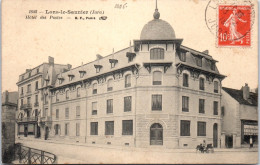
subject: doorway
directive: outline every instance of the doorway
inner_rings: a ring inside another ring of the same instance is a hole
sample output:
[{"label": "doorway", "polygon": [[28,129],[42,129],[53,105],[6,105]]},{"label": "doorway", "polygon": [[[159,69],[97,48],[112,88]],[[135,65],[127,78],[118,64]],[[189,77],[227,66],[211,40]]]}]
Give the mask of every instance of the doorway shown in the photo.
[{"label": "doorway", "polygon": [[150,128],[150,145],[163,145],[163,129],[162,125],[158,123],[154,123]]}]

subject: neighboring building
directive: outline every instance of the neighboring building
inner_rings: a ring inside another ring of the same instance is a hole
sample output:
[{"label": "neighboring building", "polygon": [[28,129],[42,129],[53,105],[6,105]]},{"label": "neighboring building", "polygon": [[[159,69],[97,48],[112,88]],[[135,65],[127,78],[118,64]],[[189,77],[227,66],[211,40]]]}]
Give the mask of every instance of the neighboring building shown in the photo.
[{"label": "neighboring building", "polygon": [[13,157],[13,152],[15,141],[15,122],[17,107],[18,96],[18,92],[10,92],[6,91],[2,93],[2,99],[1,97],[2,103],[2,119],[1,117],[2,123],[2,161],[5,163],[10,163],[10,162]]},{"label": "neighboring building", "polygon": [[[205,140],[209,143],[213,143],[215,147],[219,147],[221,128],[220,102],[221,98],[221,81],[226,77],[220,74],[215,64],[217,61],[208,55],[208,51],[200,52],[181,45],[183,39],[177,39],[171,25],[165,21],[159,19],[160,14],[156,8],[153,19],[144,26],[139,40],[134,40],[134,45],[104,57],[97,55],[97,60],[61,73],[57,77],[50,74],[48,79],[41,79],[42,88],[40,89],[44,104],[42,110],[40,124],[47,133],[45,138],[94,144],[146,147],[157,145],[167,148],[194,148]],[[47,104],[45,97],[49,99]],[[50,80],[53,84],[49,86]],[[18,82],[20,92],[21,86]]]},{"label": "neighboring building", "polygon": [[253,139],[254,144],[258,144],[258,107],[257,109],[258,104],[257,99],[258,101],[258,96],[256,93],[250,92],[250,89],[247,83],[240,90],[222,87],[222,112],[223,118],[222,133],[223,137],[222,139],[223,143],[222,146],[225,147],[234,147],[234,148],[246,146],[249,147],[249,143],[250,135]]},{"label": "neighboring building", "polygon": [[45,135],[40,133],[44,131],[40,129],[38,117],[44,115],[42,110],[48,108],[51,104],[47,104],[50,94],[46,96],[46,94],[39,90],[43,87],[45,82],[49,81],[49,88],[53,84],[56,78],[57,74],[66,71],[72,67],[70,65],[66,65],[54,64],[54,58],[49,57],[49,63],[44,63],[32,69],[26,69],[26,73],[21,74],[19,77],[19,81],[17,82],[19,95],[18,107],[17,120],[17,127],[16,132],[19,138],[21,136],[28,137],[39,137]]}]

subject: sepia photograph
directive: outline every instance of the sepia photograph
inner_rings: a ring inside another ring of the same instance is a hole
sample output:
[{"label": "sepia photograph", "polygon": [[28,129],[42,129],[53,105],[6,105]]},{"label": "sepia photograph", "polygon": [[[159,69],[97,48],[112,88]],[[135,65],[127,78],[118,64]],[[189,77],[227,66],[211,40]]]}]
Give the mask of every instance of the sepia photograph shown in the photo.
[{"label": "sepia photograph", "polygon": [[15,164],[258,164],[258,0],[100,0],[2,0],[2,56],[1,103],[2,163]]}]

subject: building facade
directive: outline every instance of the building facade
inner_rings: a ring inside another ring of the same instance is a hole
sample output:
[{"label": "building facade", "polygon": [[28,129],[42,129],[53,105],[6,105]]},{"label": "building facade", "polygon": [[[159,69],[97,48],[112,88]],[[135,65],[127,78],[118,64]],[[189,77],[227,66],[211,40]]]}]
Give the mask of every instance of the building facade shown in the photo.
[{"label": "building facade", "polygon": [[250,91],[248,84],[245,84],[240,90],[228,88],[223,87],[222,97],[223,125],[222,131],[223,139],[223,147],[234,148],[245,147],[249,147],[250,137],[253,139],[253,144],[258,144],[258,112],[257,105],[258,95],[255,93]]},{"label": "building facade", "polygon": [[2,162],[5,163],[11,163],[14,149],[15,139],[15,123],[17,107],[18,97],[18,92],[10,92],[6,91],[2,93],[1,101],[2,99],[2,115],[1,113],[2,119],[1,117],[2,125],[2,150]]},{"label": "building facade", "polygon": [[17,120],[16,134],[20,137],[22,136],[30,138],[35,138],[34,137],[38,138],[44,135],[42,132],[39,122],[41,118],[40,117],[45,115],[42,110],[46,107],[46,103],[48,102],[44,96],[42,88],[45,82],[50,81],[50,86],[54,82],[54,78],[49,76],[51,72],[55,77],[59,73],[67,70],[72,66],[66,65],[54,64],[54,59],[51,57],[49,57],[49,63],[44,63],[32,69],[27,69],[25,73],[21,74],[17,83],[19,96],[18,103],[18,109],[16,118]]},{"label": "building facade", "polygon": [[[220,147],[221,125],[220,103],[221,99],[221,82],[225,76],[221,75],[216,66],[216,61],[209,55],[208,51],[200,52],[182,45],[183,39],[176,38],[174,30],[170,24],[160,18],[160,14],[157,8],[154,13],[154,19],[144,26],[139,40],[134,40],[134,45],[104,57],[97,55],[97,60],[63,72],[48,72],[49,78],[41,79],[42,86],[40,90],[43,102],[39,124],[44,133],[44,138],[93,144],[145,147],[151,147],[158,146],[168,148],[194,148],[205,140],[216,147]],[[50,81],[54,84],[49,85]]]}]

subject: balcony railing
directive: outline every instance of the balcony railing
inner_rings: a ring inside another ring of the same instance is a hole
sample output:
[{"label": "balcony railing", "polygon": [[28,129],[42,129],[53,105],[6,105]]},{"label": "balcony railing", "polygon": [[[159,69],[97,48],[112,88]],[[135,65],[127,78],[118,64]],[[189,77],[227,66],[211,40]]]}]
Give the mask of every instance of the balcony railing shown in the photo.
[{"label": "balcony railing", "polygon": [[39,102],[35,102],[34,105],[34,107],[38,107],[39,106]]},{"label": "balcony railing", "polygon": [[31,109],[32,107],[32,105],[30,104],[24,104],[20,106],[21,111],[22,110]]},{"label": "balcony railing", "polygon": [[45,116],[40,118],[41,122],[46,122],[51,121],[51,117],[49,116]]},{"label": "balcony railing", "polygon": [[37,121],[38,120],[38,116],[32,116],[34,117],[30,117],[20,118],[16,119],[17,122],[30,122]]}]

